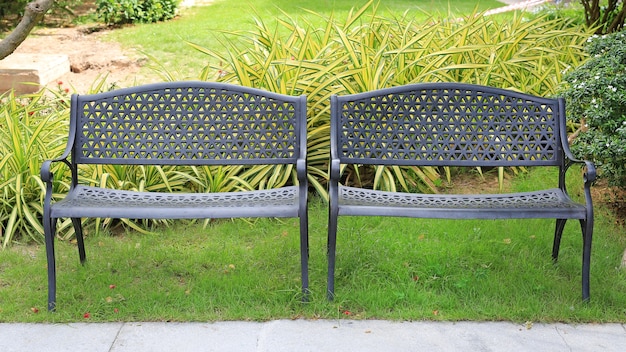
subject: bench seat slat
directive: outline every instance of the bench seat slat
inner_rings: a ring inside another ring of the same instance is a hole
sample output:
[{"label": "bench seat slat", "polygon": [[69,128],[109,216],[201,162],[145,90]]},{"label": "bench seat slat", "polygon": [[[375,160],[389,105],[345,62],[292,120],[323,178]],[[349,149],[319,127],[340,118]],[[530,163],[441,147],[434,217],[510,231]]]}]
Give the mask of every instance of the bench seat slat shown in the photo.
[{"label": "bench seat slat", "polygon": [[480,219],[539,218],[575,218],[584,219],[586,212],[584,205],[574,202],[561,190],[557,188],[539,191],[501,194],[426,194],[382,191],[351,187],[339,186],[339,215],[391,216],[425,218]]},{"label": "bench seat slat", "polygon": [[51,210],[53,217],[92,217],[115,218],[170,219],[219,218],[244,217],[298,217],[299,202],[297,186],[284,187],[276,189],[256,191],[221,193],[164,193],[127,191],[79,185],[62,200],[54,204]]}]

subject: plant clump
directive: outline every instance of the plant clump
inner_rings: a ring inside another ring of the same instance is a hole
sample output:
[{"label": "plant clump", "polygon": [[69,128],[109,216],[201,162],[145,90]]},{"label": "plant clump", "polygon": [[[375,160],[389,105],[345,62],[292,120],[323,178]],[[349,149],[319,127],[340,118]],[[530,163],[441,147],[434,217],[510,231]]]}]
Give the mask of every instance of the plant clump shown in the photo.
[{"label": "plant clump", "polygon": [[[197,49],[211,57],[212,61],[203,72],[202,79],[215,79],[292,95],[306,94],[310,103],[308,121],[308,158],[309,182],[325,197],[328,165],[330,120],[330,95],[358,93],[382,88],[422,82],[463,82],[516,90],[536,95],[554,96],[566,70],[582,64],[587,56],[583,49],[584,42],[592,35],[592,30],[575,24],[566,19],[549,19],[542,15],[529,21],[516,16],[504,22],[477,12],[461,18],[450,15],[448,19],[431,18],[424,22],[417,22],[406,14],[398,17],[378,15],[375,1],[370,1],[362,7],[354,9],[346,18],[317,14],[317,21],[292,18],[286,13],[275,28],[258,19],[254,32],[236,33],[224,40],[227,50],[218,52],[190,43]],[[360,170],[345,172],[350,181],[392,191],[397,187],[406,190],[434,190],[440,179],[439,170],[432,168],[390,168],[379,167],[373,170],[364,167]]]},{"label": "plant clump", "polygon": [[134,23],[149,23],[168,20],[172,18],[176,15],[178,4],[178,0],[97,0],[96,4],[97,6],[96,12],[99,18],[109,25],[118,25]]},{"label": "plant clump", "polygon": [[[11,91],[0,96],[0,248],[4,248],[14,241],[34,240],[41,243],[43,230],[41,219],[44,187],[39,176],[39,169],[44,159],[53,157],[62,153],[64,133],[67,129],[67,121],[66,116],[69,110],[69,102],[60,84],[59,89],[48,94],[44,91],[26,96],[17,96]],[[65,187],[62,183],[56,187]]]},{"label": "plant clump", "polygon": [[566,75],[564,87],[562,93],[567,100],[567,107],[570,118],[579,120],[574,122],[580,123],[579,134],[575,140],[572,149],[576,155],[593,160],[597,165],[600,171],[600,176],[606,179],[610,185],[625,188],[626,184],[626,31],[601,36],[590,37],[585,47],[590,57],[584,64]]},{"label": "plant clump", "polygon": [[[381,16],[371,1],[342,18],[312,13],[302,19],[291,18],[286,14],[277,20],[278,26],[270,26],[259,19],[255,31],[225,37],[226,50],[217,52],[194,45],[213,59],[200,78],[225,81],[291,95],[308,95],[308,181],[321,196],[325,196],[330,138],[329,103],[331,95],[354,93],[411,83],[440,81],[473,83],[518,90],[537,95],[554,95],[567,68],[580,66],[588,56],[582,48],[591,31],[561,19],[550,20],[540,17],[527,21],[520,17],[501,22],[477,13],[455,20],[432,18],[425,22],[417,22],[409,16]],[[24,97],[8,94],[0,97],[0,240],[3,247],[17,241],[43,241],[41,221],[43,186],[38,173],[42,160],[61,156],[67,135],[68,91],[60,89]],[[286,166],[267,165],[259,167],[186,168],[90,165],[79,170],[79,179],[86,184],[119,189],[146,191],[162,191],[213,192],[273,188],[294,182],[294,170]],[[410,168],[359,167],[345,172],[346,182],[390,190],[434,190],[441,181],[440,170],[432,167]],[[55,199],[65,192],[70,180],[68,168],[60,164],[54,171],[57,181],[53,194]],[[70,219],[57,224],[57,231],[64,240],[74,235]],[[113,227],[117,219],[95,219],[92,224],[96,231]],[[149,223],[122,218],[121,223],[139,231],[145,231]],[[97,1],[109,5],[139,4],[139,1]],[[106,89],[101,81],[87,93],[96,93]]]}]

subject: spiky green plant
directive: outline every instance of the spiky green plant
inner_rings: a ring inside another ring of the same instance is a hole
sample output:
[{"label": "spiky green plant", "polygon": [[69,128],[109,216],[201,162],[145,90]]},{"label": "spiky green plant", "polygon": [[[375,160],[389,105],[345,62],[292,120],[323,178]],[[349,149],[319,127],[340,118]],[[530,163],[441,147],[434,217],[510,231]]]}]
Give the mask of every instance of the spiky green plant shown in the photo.
[{"label": "spiky green plant", "polygon": [[[329,97],[334,94],[346,94],[416,82],[437,81],[459,81],[515,89],[538,95],[551,95],[562,78],[562,72],[579,65],[586,57],[582,47],[591,30],[573,26],[565,20],[540,17],[525,21],[517,17],[500,22],[477,13],[454,20],[432,18],[425,22],[416,22],[407,16],[385,17],[378,15],[376,2],[371,1],[342,18],[311,13],[304,19],[294,18],[284,13],[275,29],[258,19],[254,32],[224,34],[223,44],[228,50],[218,52],[189,43],[213,59],[202,73],[202,79],[216,79],[293,95],[306,94],[308,98],[308,170],[310,184],[325,197],[329,149]],[[52,92],[51,97],[42,92],[25,99],[5,94],[0,111],[0,185],[2,189],[0,208],[0,235],[4,245],[16,240],[16,233],[40,241],[42,232],[39,217],[43,190],[37,173],[42,160],[60,155],[67,129],[67,109],[62,92]],[[266,166],[249,168],[195,169],[135,168],[131,170],[86,168],[82,172],[87,182],[129,189],[199,191],[270,188],[293,182],[293,170],[284,167]],[[434,190],[441,177],[436,168],[361,168],[344,170],[348,182],[370,183],[381,189],[411,189]],[[62,167],[57,170],[56,198],[62,196],[67,186],[68,172]],[[69,238],[73,232],[70,221],[62,221],[58,228],[62,237]],[[99,220],[95,227],[110,226],[111,220]],[[90,92],[104,91],[103,79]],[[145,228],[127,220],[127,225],[140,229]]]},{"label": "spiky green plant", "polygon": [[[441,20],[432,18],[425,22],[416,22],[406,15],[397,17],[382,17],[377,14],[377,2],[371,0],[362,7],[354,10],[344,19],[310,13],[322,19],[323,26],[314,25],[312,21],[290,17],[286,12],[278,22],[278,28],[270,28],[259,18],[253,32],[241,33],[233,32],[225,33],[223,43],[227,50],[218,52],[192,43],[188,43],[211,58],[210,64],[202,71],[202,79],[216,79],[293,95],[306,94],[310,103],[308,121],[308,163],[310,183],[324,196],[329,150],[329,97],[333,94],[351,94],[381,88],[419,82],[448,81],[480,84],[512,89],[538,95],[554,95],[564,71],[581,64],[587,56],[581,47],[591,34],[591,30],[575,26],[563,19],[550,20],[544,16],[527,21],[517,16],[502,22],[477,12],[463,18]],[[372,182],[375,188],[387,189],[419,187],[434,190],[434,184],[440,177],[438,170],[431,168],[378,168],[373,172],[350,170],[355,179],[361,182]],[[370,179],[362,179],[367,174]]]},{"label": "spiky green plant", "polygon": [[[39,169],[44,159],[55,156],[63,151],[63,139],[65,135],[61,132],[66,130],[67,121],[59,118],[68,111],[67,99],[59,94],[46,94],[41,92],[25,96],[18,96],[11,91],[0,97],[0,236],[2,249],[14,241],[27,240],[41,241],[43,232],[41,220],[44,186],[39,177]],[[56,191],[67,186],[60,182],[55,189]],[[70,223],[62,223],[59,228],[67,228]]]}]

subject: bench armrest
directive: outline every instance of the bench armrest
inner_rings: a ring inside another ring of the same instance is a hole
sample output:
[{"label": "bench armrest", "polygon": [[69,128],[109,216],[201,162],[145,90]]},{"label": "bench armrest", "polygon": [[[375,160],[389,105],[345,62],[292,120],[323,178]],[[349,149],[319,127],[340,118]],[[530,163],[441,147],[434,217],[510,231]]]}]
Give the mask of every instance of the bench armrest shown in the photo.
[{"label": "bench armrest", "polygon": [[330,160],[329,173],[329,181],[337,183],[339,180],[341,176],[341,164],[339,159],[332,159]]},{"label": "bench armrest", "polygon": [[594,163],[590,161],[586,160],[582,160],[567,156],[567,161],[565,165],[565,171],[574,164],[585,164],[583,174],[583,178],[586,186],[590,186],[596,179],[597,175],[597,171]]},{"label": "bench armrest", "polygon": [[596,179],[597,174],[595,165],[593,162],[584,160],[585,161],[580,161],[586,164],[584,173],[583,175],[585,184],[590,183],[588,184],[593,183]]},{"label": "bench armrest", "polygon": [[[52,168],[52,164],[58,162],[62,162],[68,166],[72,172],[72,186],[77,182],[75,168],[73,168],[68,158],[71,154],[75,139],[75,119],[70,119],[70,131],[65,149],[62,155],[58,158],[44,161],[40,169],[40,176],[42,181],[51,184],[53,181],[54,176],[51,170]],[[71,98],[72,102],[72,109],[76,108],[75,107],[76,94],[73,94]]]},{"label": "bench armrest", "polygon": [[329,172],[328,191],[330,211],[336,213],[338,210],[338,204],[337,202],[338,198],[338,194],[339,180],[341,176],[341,167],[339,159],[331,159],[329,168]]},{"label": "bench armrest", "polygon": [[300,182],[301,182],[307,179],[307,164],[306,159],[302,159],[300,157],[296,162],[296,167],[297,177],[299,181]]},{"label": "bench armrest", "polygon": [[[44,161],[40,169],[40,177],[42,181],[46,183],[46,191],[44,199],[44,210],[48,212],[52,199],[53,187],[54,175],[52,171],[52,167],[54,163],[61,162],[66,165],[70,168],[72,176],[71,186],[72,188],[78,183],[77,176],[77,168],[67,159],[71,152],[72,145],[69,141],[62,156],[58,158]],[[73,139],[70,135],[70,139],[73,140]]]},{"label": "bench armrest", "polygon": [[[62,162],[65,164],[73,171],[72,165],[67,158],[69,153],[64,153],[64,155],[58,158],[44,161],[40,169],[40,177],[43,182],[53,182],[54,175],[51,169],[53,164],[58,162]],[[75,180],[72,181],[75,182]]]},{"label": "bench armrest", "polygon": [[580,160],[573,157],[571,153],[566,153],[566,159],[564,167],[561,170],[559,177],[559,187],[567,194],[567,189],[565,179],[565,175],[571,166],[575,164],[584,164],[583,169],[583,175],[585,202],[587,210],[591,215],[593,211],[592,199],[591,194],[591,185],[595,182],[597,174],[596,168],[593,162],[586,160]]},{"label": "bench armrest", "polygon": [[[71,163],[68,161],[65,155],[62,157],[57,159],[49,160],[44,161],[40,169],[40,176],[42,181],[45,182],[45,191],[43,207],[44,216],[44,220],[49,219],[50,209],[52,201],[54,177],[52,170],[52,164],[58,162],[62,162],[72,169]],[[74,178],[75,172],[72,170],[73,179],[72,182],[72,187],[74,187],[74,183],[77,182]]]},{"label": "bench armrest", "polygon": [[[566,131],[565,125],[565,121],[563,119],[560,132],[561,136],[561,143],[563,150],[565,158],[565,163],[562,177],[564,177],[564,173],[568,170],[571,165],[576,164],[585,164],[585,170],[583,176],[586,189],[591,186],[591,185],[596,179],[597,174],[595,165],[592,161],[578,159],[574,156],[570,148]],[[560,98],[559,103],[562,109],[565,110],[564,103],[565,105],[564,99]],[[564,182],[564,178],[559,181]]]}]

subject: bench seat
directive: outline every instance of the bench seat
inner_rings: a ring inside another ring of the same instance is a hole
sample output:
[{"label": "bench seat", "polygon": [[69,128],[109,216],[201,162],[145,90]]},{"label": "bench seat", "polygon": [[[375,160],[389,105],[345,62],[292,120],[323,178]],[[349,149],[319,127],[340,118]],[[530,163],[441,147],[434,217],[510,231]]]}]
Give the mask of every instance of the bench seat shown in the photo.
[{"label": "bench seat", "polygon": [[381,191],[353,187],[339,186],[338,195],[339,215],[382,216],[391,216],[425,218],[456,219],[499,219],[522,218],[565,218],[584,219],[586,215],[586,210],[585,206],[570,199],[562,190],[557,188],[530,192],[499,194],[427,194]]},{"label": "bench seat", "polygon": [[64,199],[54,204],[50,211],[53,218],[74,217],[86,217],[159,219],[231,218],[236,212],[237,217],[297,217],[299,209],[299,199],[297,186],[290,186],[276,189],[241,192],[203,193],[165,193],[128,191],[78,185]]}]

